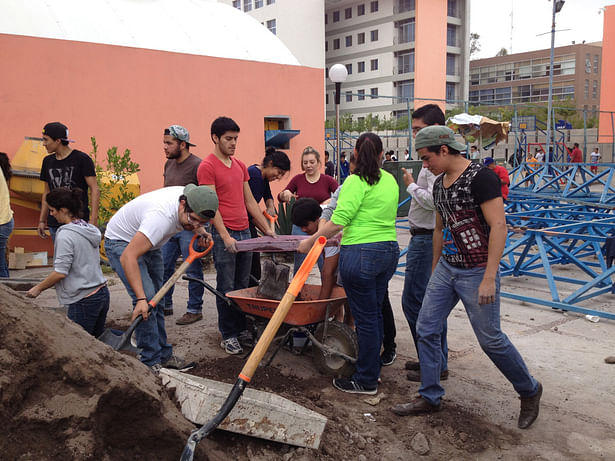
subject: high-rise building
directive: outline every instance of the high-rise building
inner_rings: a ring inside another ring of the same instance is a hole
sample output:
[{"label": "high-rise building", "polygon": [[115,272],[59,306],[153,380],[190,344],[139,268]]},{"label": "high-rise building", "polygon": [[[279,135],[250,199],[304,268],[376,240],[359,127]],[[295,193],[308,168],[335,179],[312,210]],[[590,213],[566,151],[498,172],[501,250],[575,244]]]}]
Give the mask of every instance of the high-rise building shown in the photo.
[{"label": "high-rise building", "polygon": [[[325,0],[325,45],[327,69],[337,62],[346,65],[349,77],[342,85],[341,109],[343,113],[351,113],[355,119],[371,114],[383,117],[407,115],[407,100],[410,100],[410,108],[422,106],[430,100],[441,100],[441,107],[454,105],[456,100],[466,99],[468,94],[469,56],[469,0]],[[335,112],[334,101],[334,84],[327,80],[326,93],[327,118],[332,118]]]},{"label": "high-rise building", "polygon": [[324,68],[325,59],[324,42],[324,8],[325,0],[218,0],[218,1],[232,6],[248,14],[260,22],[281,40],[297,59],[302,66],[318,68]]}]

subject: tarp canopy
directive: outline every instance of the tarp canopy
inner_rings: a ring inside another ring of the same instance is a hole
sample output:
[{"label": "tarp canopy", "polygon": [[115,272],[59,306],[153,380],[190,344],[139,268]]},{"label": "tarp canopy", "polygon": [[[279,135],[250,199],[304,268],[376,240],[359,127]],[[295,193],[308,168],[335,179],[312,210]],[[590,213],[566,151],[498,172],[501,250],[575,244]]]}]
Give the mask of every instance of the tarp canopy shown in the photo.
[{"label": "tarp canopy", "polygon": [[494,145],[502,141],[507,141],[510,127],[510,122],[499,122],[480,115],[471,115],[466,113],[462,113],[451,117],[447,121],[447,125],[452,129],[462,135],[467,142],[467,137],[472,136],[485,149],[491,148]]}]

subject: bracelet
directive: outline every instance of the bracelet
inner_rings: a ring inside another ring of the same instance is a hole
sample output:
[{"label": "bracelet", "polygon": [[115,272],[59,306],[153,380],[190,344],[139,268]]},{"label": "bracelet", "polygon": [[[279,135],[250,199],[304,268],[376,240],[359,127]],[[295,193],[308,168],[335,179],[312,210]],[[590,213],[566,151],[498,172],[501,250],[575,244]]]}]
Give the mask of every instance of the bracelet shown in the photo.
[{"label": "bracelet", "polygon": [[148,301],[147,300],[147,298],[145,297],[141,298],[137,298],[136,301],[137,302],[144,300]]},{"label": "bracelet", "polygon": [[39,223],[43,223],[43,224],[47,222],[43,220],[42,220],[40,221],[39,222]]}]

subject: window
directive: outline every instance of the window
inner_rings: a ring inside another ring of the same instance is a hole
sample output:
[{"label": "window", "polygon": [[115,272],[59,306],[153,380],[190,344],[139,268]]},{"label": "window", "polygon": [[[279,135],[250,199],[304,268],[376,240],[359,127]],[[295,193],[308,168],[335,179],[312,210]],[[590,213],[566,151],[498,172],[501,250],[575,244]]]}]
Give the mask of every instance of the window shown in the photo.
[{"label": "window", "polygon": [[346,67],[348,75],[351,75],[352,73],[352,64],[346,64]]},{"label": "window", "polygon": [[448,0],[447,5],[447,15],[450,17],[457,17],[457,0]]},{"label": "window", "polygon": [[267,5],[275,4],[275,0],[267,0]]},{"label": "window", "polygon": [[350,7],[345,9],[345,19],[351,19],[352,17],[352,8]]},{"label": "window", "polygon": [[327,53],[328,49],[328,41],[325,41],[325,50]]},{"label": "window", "polygon": [[370,33],[371,37],[371,41],[374,42],[374,41],[378,41],[378,30],[372,30]]},{"label": "window", "polygon": [[375,1],[371,1],[370,4],[370,12],[373,13],[377,12],[378,10],[378,2],[377,0]]},{"label": "window", "polygon": [[409,51],[411,52],[406,52],[398,54],[398,73],[401,74],[405,73],[414,72],[414,51]]},{"label": "window", "polygon": [[479,91],[477,90],[473,90],[469,92],[469,101],[472,103],[478,103],[479,101]]},{"label": "window", "polygon": [[325,14],[325,24],[328,24],[328,16],[329,15]]},{"label": "window", "polygon": [[455,83],[447,82],[446,85],[446,101],[450,103],[454,101],[455,99],[455,91],[456,87]]},{"label": "window", "polygon": [[592,85],[592,98],[597,98],[597,92],[598,84],[597,80],[593,80]]},{"label": "window", "polygon": [[398,0],[398,8],[400,13],[411,11],[415,10],[415,0]]},{"label": "window", "polygon": [[326,105],[330,104],[329,103],[329,95],[330,94],[326,93]]},{"label": "window", "polygon": [[362,73],[365,72],[365,63],[364,61],[360,61],[359,63],[358,61],[358,73]]},{"label": "window", "polygon": [[446,59],[446,74],[449,75],[457,75],[456,62],[456,56],[452,54],[447,54]]},{"label": "window", "polygon": [[264,4],[264,0],[255,0],[255,9],[262,8]]},{"label": "window", "polygon": [[505,87],[501,88],[496,88],[495,91],[495,100],[496,104],[510,104],[511,102],[511,87]]},{"label": "window", "polygon": [[585,79],[584,84],[584,96],[585,98],[589,98],[589,80],[587,79]]},{"label": "window", "polygon": [[352,93],[350,91],[346,91],[345,96],[346,103],[347,102],[352,102]]},{"label": "window", "polygon": [[415,41],[415,18],[403,21],[397,22],[399,38],[399,43],[407,43]]},{"label": "window", "polygon": [[351,47],[352,45],[352,36],[350,35],[345,37],[345,46],[347,47]]},{"label": "window", "polygon": [[405,80],[397,83],[397,87],[398,91],[397,90],[398,97],[403,98],[414,99],[414,81]]},{"label": "window", "polygon": [[378,88],[371,88],[370,91],[370,95],[373,97],[377,97],[378,95]]},{"label": "window", "polygon": [[271,19],[273,20],[268,20],[266,23],[267,29],[275,35],[276,35],[276,19]]},{"label": "window", "polygon": [[233,7],[237,9],[241,9],[241,0],[233,0],[232,5]]},{"label": "window", "polygon": [[358,99],[359,101],[363,101],[365,98],[365,90],[363,89],[359,90],[358,91]]},{"label": "window", "polygon": [[594,55],[593,67],[593,71],[594,73],[598,73],[599,71],[599,57],[598,55]]},{"label": "window", "polygon": [[244,0],[244,12],[247,12],[252,10],[252,0]]},{"label": "window", "polygon": [[379,70],[378,69],[378,59],[373,59],[370,61],[370,65],[371,71]]},{"label": "window", "polygon": [[333,14],[333,22],[339,22],[340,20],[340,11],[334,11]]},{"label": "window", "polygon": [[360,44],[364,44],[365,42],[365,33],[363,32],[357,34],[357,43]]},{"label": "window", "polygon": [[456,25],[448,24],[447,27],[447,45],[449,46],[456,47],[457,45],[457,27]]},{"label": "window", "polygon": [[333,49],[336,50],[340,48],[340,39],[338,38],[333,40]]},{"label": "window", "polygon": [[361,16],[365,14],[365,5],[363,4],[361,4],[357,6],[357,16]]}]

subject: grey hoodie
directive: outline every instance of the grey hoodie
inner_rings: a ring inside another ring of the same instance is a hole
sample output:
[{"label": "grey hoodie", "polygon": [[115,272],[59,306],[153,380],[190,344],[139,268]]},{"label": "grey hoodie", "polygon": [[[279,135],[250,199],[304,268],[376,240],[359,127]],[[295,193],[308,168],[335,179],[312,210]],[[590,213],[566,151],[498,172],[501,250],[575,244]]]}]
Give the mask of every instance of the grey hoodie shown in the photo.
[{"label": "grey hoodie", "polygon": [[87,296],[97,287],[107,282],[100,268],[99,246],[101,239],[101,234],[97,227],[82,220],[60,226],[57,232],[54,245],[54,271],[67,276],[55,286],[57,295],[61,304],[66,305],[72,304]]}]

